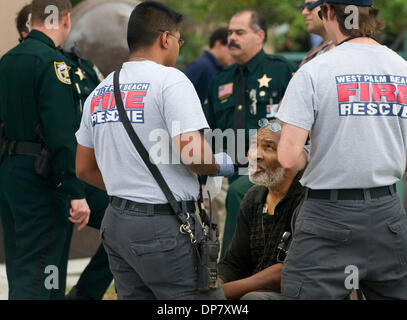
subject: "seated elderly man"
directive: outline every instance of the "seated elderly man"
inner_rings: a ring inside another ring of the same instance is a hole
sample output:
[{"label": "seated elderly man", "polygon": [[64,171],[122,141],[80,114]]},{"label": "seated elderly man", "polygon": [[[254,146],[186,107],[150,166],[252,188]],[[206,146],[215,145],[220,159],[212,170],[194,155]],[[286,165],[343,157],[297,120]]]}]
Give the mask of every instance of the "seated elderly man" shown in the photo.
[{"label": "seated elderly man", "polygon": [[284,252],[278,248],[285,232],[291,232],[290,224],[293,213],[300,204],[304,194],[304,190],[299,181],[307,160],[307,154],[305,149],[302,158],[294,169],[284,169],[277,160],[277,148],[280,138],[282,124],[277,120],[270,121],[259,120],[261,127],[253,141],[248,153],[249,163],[249,178],[255,185],[246,194],[241,204],[235,232],[232,241],[219,265],[219,275],[226,299],[261,300],[273,300],[280,299],[280,284]]}]

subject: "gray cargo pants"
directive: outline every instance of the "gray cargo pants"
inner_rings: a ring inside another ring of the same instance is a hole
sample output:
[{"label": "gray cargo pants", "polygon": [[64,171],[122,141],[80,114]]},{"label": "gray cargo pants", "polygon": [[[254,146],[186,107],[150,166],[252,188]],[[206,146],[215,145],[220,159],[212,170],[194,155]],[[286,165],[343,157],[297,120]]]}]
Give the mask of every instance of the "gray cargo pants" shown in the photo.
[{"label": "gray cargo pants", "polygon": [[288,299],[344,299],[351,291],[350,285],[354,286],[358,284],[367,299],[407,299],[407,215],[401,204],[397,194],[394,194],[376,199],[370,199],[368,194],[366,200],[326,200],[306,199],[296,220],[293,240],[283,268],[282,281],[282,295]]},{"label": "gray cargo pants", "polygon": [[[226,299],[219,284],[218,289],[203,293],[196,290],[197,283],[196,260],[194,250],[189,237],[180,233],[180,223],[174,214],[167,215],[150,212],[127,211],[122,208],[118,208],[110,204],[106,211],[101,228],[101,235],[104,246],[108,255],[110,268],[112,272],[119,300],[180,300],[199,299],[211,300]],[[200,223],[194,213],[190,215],[191,230],[200,231]]]}]

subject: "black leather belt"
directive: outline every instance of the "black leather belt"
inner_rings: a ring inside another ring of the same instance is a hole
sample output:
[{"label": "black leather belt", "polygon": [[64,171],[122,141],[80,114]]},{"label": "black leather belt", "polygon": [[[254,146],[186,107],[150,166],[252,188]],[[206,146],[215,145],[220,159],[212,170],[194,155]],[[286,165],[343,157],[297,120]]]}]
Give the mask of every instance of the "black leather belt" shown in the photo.
[{"label": "black leather belt", "polygon": [[[110,199],[111,204],[115,206],[124,210],[142,212],[152,212],[156,214],[176,214],[172,210],[170,204],[154,204],[140,203],[120,198],[112,196]],[[195,205],[195,201],[185,201],[186,208],[188,213],[195,213],[196,209]],[[179,207],[183,209],[182,202],[178,202]]]},{"label": "black leather belt", "polygon": [[367,200],[370,194],[370,199],[375,199],[386,196],[392,195],[397,192],[396,189],[396,184],[390,186],[380,187],[365,189],[348,189],[326,190],[317,190],[307,189],[306,198],[314,199],[327,200]]},{"label": "black leather belt", "polygon": [[5,154],[10,156],[15,155],[25,155],[36,156],[40,155],[42,148],[41,144],[37,143],[30,142],[10,141],[7,142],[6,150]]}]

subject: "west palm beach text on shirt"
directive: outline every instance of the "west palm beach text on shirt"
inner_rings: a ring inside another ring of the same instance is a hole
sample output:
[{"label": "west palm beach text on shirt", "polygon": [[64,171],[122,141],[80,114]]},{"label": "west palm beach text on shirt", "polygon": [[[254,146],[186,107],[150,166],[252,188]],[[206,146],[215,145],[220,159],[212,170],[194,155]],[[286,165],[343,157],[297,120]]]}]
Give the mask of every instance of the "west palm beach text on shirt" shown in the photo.
[{"label": "west palm beach text on shirt", "polygon": [[[93,128],[95,125],[114,122],[120,122],[114,94],[114,89],[112,85],[102,87],[96,90],[91,101],[91,121]],[[151,84],[145,83],[132,83],[130,84],[122,84],[120,87],[123,103],[129,118],[132,123],[144,123],[144,105],[143,101]]]},{"label": "west palm beach text on shirt", "polygon": [[397,116],[403,118],[407,118],[407,77],[403,76],[379,75],[344,75],[336,77],[339,102],[339,116]]}]

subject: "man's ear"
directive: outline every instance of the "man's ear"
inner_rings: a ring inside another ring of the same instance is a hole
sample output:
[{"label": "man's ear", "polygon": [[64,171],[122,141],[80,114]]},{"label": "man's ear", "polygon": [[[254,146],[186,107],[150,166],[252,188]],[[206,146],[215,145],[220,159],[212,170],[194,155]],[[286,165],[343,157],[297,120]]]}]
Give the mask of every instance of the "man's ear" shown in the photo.
[{"label": "man's ear", "polygon": [[170,35],[168,31],[164,32],[160,35],[159,40],[160,38],[160,43],[163,48],[168,49],[170,44],[169,43],[169,39]]},{"label": "man's ear", "polygon": [[66,13],[66,14],[62,16],[62,20],[61,22],[64,27],[69,28],[70,28],[71,24],[71,13],[70,12]]},{"label": "man's ear", "polygon": [[265,36],[265,34],[264,29],[263,31],[262,29],[257,32],[257,33],[259,37],[259,40],[260,38],[262,44],[264,44]]}]

